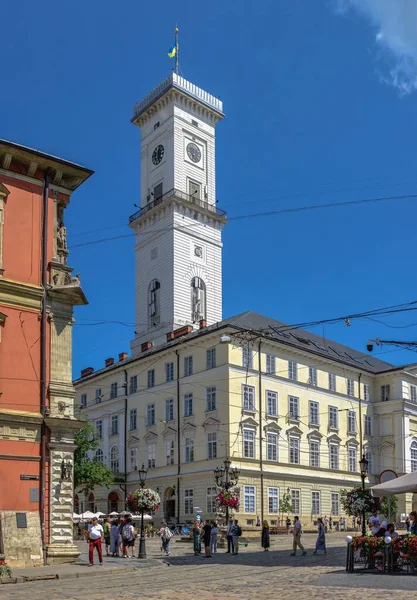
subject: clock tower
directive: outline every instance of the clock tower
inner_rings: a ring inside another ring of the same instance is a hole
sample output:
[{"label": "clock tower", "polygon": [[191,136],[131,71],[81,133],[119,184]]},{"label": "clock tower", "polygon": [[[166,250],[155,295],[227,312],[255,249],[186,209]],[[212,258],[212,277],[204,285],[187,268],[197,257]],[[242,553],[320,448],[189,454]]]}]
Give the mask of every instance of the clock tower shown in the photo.
[{"label": "clock tower", "polygon": [[187,325],[197,329],[205,323],[209,325],[222,320],[222,249],[221,232],[226,220],[226,213],[217,207],[215,181],[215,126],[224,116],[221,101],[173,72],[169,77],[136,105],[132,122],[141,129],[141,162],[140,209],[128,219],[135,234],[136,278],[135,337],[131,344],[132,355],[136,355],[149,348],[151,341],[155,346],[164,343],[169,333]]}]

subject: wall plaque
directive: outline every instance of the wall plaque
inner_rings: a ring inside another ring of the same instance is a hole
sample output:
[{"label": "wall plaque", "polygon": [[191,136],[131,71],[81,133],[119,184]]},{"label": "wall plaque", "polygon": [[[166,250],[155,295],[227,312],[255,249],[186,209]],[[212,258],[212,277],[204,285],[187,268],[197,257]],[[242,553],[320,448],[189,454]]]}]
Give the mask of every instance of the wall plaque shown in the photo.
[{"label": "wall plaque", "polygon": [[29,491],[29,498],[30,502],[39,502],[39,488],[30,488]]},{"label": "wall plaque", "polygon": [[39,480],[39,475],[33,475],[21,474],[20,477],[21,480]]},{"label": "wall plaque", "polygon": [[16,513],[16,522],[17,528],[27,528],[27,517],[26,513]]}]

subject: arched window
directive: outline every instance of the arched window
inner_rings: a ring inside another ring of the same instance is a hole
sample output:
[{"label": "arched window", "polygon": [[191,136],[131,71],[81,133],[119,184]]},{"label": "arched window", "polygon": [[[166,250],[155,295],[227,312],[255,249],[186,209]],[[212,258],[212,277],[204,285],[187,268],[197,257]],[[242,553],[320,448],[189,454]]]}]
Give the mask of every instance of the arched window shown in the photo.
[{"label": "arched window", "polygon": [[160,324],[160,288],[161,290],[160,282],[154,278],[149,285],[148,294],[148,308],[149,326],[155,326]]},{"label": "arched window", "polygon": [[108,496],[108,513],[113,512],[118,512],[119,508],[118,504],[120,499],[117,493],[115,492],[110,492]]},{"label": "arched window", "polygon": [[191,282],[191,314],[192,322],[195,323],[206,318],[206,289],[204,281],[198,277],[194,277]]},{"label": "arched window", "polygon": [[96,452],[95,457],[96,462],[98,462],[102,463],[104,458],[103,451],[103,450],[99,448]]},{"label": "arched window", "polygon": [[110,454],[110,465],[111,471],[115,474],[119,473],[119,451],[118,446],[114,445],[111,449]]},{"label": "arched window", "polygon": [[410,450],[411,466],[411,472],[417,472],[417,441],[413,441],[411,444]]},{"label": "arched window", "polygon": [[90,493],[89,497],[88,498],[88,509],[89,511],[94,513],[95,511],[95,507],[94,503],[95,501],[95,497],[93,493]]}]

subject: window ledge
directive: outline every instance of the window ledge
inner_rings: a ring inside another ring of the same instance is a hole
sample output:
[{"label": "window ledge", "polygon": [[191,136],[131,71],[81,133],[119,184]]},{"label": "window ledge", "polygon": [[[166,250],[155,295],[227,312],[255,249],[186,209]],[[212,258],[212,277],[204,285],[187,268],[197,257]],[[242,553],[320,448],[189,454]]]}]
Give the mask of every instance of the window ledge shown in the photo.
[{"label": "window ledge", "polygon": [[347,435],[351,436],[355,436],[359,433],[356,431],[347,431]]},{"label": "window ledge", "polygon": [[300,422],[300,418],[298,417],[290,417],[292,416],[288,417],[288,422],[291,423],[299,424]]},{"label": "window ledge", "polygon": [[279,416],[276,414],[272,414],[266,413],[265,417],[269,419],[278,420]]},{"label": "window ledge", "polygon": [[335,432],[339,432],[339,427],[332,426],[328,426],[328,431],[331,432],[329,431]]},{"label": "window ledge", "polygon": [[246,409],[244,408],[243,407],[242,412],[246,414],[254,415],[256,414],[256,410],[254,409]]},{"label": "window ledge", "polygon": [[311,428],[320,429],[320,424],[318,423],[313,423],[309,422],[309,427]]}]

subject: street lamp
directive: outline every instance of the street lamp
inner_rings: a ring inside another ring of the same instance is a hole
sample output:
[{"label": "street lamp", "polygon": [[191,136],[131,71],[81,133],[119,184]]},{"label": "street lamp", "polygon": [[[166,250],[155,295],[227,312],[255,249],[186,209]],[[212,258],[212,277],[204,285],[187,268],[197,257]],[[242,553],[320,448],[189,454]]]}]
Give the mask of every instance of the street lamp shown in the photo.
[{"label": "street lamp", "polygon": [[[141,511],[141,523],[140,536],[139,551],[138,558],[142,558],[142,559],[146,558],[146,545],[144,531],[144,508],[142,502]],[[147,470],[142,463],[142,468],[138,471],[140,488],[143,490],[145,483],[147,474]]]},{"label": "street lamp", "polygon": [[[224,461],[222,466],[218,467],[213,471],[216,483],[216,486],[223,489],[227,492],[233,487],[237,485],[240,475],[240,471],[237,467],[231,468],[231,460],[227,457]],[[230,507],[226,506],[226,524],[228,524],[229,518],[229,508]]]},{"label": "street lamp", "polygon": [[[361,460],[359,461],[361,478],[362,482],[362,490],[365,490],[365,481],[368,471],[368,461],[363,453]],[[362,536],[366,536],[366,524],[365,522],[366,518],[366,514],[365,509],[363,509],[362,514]]]}]

